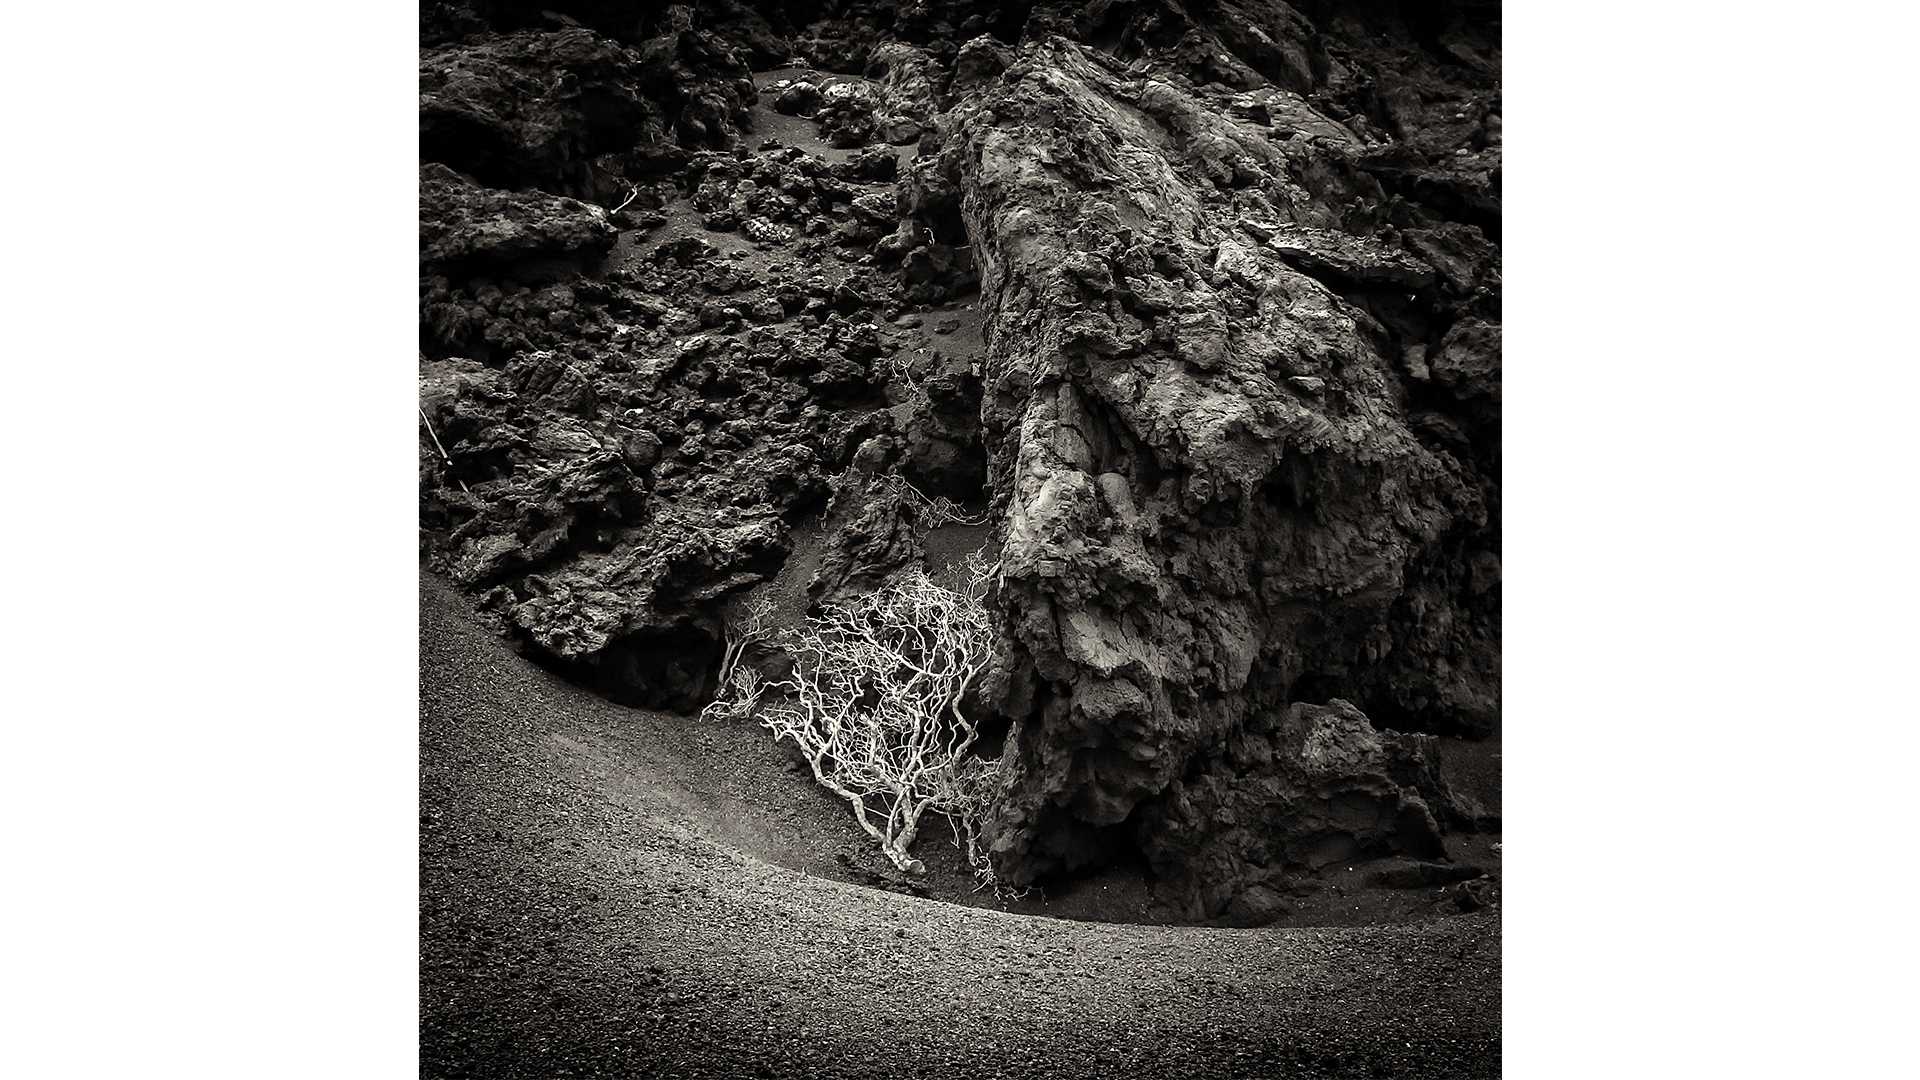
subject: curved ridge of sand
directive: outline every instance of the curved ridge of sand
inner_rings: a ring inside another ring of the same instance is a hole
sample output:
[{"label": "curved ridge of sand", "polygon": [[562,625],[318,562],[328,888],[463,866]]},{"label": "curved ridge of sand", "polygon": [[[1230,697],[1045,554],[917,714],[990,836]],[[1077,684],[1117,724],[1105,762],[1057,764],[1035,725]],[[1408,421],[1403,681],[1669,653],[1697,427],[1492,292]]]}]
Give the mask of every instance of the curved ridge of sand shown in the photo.
[{"label": "curved ridge of sand", "polygon": [[1498,1077],[1500,1070],[1500,939],[1498,915],[1484,912],[1418,926],[1234,929],[1081,923],[948,904],[832,880],[828,803],[806,801],[802,779],[755,767],[688,720],[616,707],[525,662],[484,629],[450,586],[423,572],[420,591],[421,797],[421,1076],[426,1077],[1245,1077]]}]

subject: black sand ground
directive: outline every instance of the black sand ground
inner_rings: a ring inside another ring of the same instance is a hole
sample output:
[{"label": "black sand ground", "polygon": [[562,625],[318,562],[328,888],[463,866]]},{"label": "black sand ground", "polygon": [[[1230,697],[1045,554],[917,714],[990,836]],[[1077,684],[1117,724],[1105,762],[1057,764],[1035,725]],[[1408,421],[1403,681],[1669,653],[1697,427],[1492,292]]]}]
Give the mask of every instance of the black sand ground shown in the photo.
[{"label": "black sand ground", "polygon": [[784,755],[755,731],[613,706],[523,661],[475,622],[449,585],[424,575],[421,584],[421,1075],[428,1077],[1294,1077],[1496,1077],[1500,1071],[1500,933],[1497,913],[1482,912],[1399,926],[1234,929],[1075,922],[951,904],[847,883],[856,842],[832,801],[780,766]]}]

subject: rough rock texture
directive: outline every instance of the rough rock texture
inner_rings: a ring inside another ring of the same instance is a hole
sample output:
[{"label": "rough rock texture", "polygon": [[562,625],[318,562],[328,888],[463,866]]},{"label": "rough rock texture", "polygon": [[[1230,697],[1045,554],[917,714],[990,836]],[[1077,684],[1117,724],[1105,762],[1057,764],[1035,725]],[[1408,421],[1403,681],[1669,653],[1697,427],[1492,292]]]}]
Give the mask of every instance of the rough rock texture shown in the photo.
[{"label": "rough rock texture", "polygon": [[826,517],[827,539],[821,565],[807,585],[809,595],[817,601],[842,602],[880,587],[890,573],[919,559],[924,551],[925,525],[899,492],[875,475],[884,465],[893,441],[883,435],[865,443],[856,457],[855,467],[835,483],[835,493]]},{"label": "rough rock texture", "polygon": [[755,52],[691,25],[692,17],[655,22],[615,20],[636,30],[650,26],[656,33],[622,43],[551,11],[532,21],[547,27],[504,34],[473,31],[459,8],[438,5],[422,10],[424,40],[445,40],[422,51],[420,66],[421,153],[423,160],[444,163],[491,186],[513,189],[535,186],[560,194],[619,202],[639,183],[685,166],[685,150],[729,146],[742,135],[757,94],[748,60]]},{"label": "rough rock texture", "polygon": [[978,422],[981,400],[981,383],[967,357],[934,352],[927,360],[921,394],[912,399],[913,411],[906,424],[907,457],[902,473],[924,494],[963,503],[978,497],[985,479],[986,459]]},{"label": "rough rock texture", "polygon": [[645,41],[639,48],[644,74],[642,85],[663,102],[665,112],[672,117],[672,130],[679,145],[689,148],[729,146],[747,126],[746,110],[757,98],[748,62],[722,38],[705,30],[682,29]]},{"label": "rough rock texture", "polygon": [[1149,858],[1166,869],[1161,895],[1197,916],[1223,914],[1258,923],[1272,914],[1298,874],[1381,850],[1428,860],[1445,857],[1440,824],[1428,798],[1447,799],[1432,736],[1375,730],[1364,715],[1344,700],[1334,699],[1326,707],[1297,702],[1276,713],[1262,713],[1245,725],[1188,780],[1177,779],[1142,815],[1141,831]]},{"label": "rough rock texture", "polygon": [[1079,38],[1104,48],[1122,60],[1149,65],[1197,84],[1219,83],[1236,90],[1251,90],[1270,85],[1301,94],[1311,93],[1325,80],[1330,61],[1314,25],[1298,11],[1280,0],[1226,0],[1196,4],[1089,4],[1080,12],[1075,29]]},{"label": "rough rock texture", "polygon": [[585,29],[570,28],[551,33],[529,32],[423,50],[420,63],[421,154],[424,160],[442,162],[502,189],[577,179],[589,158],[626,149],[661,127],[657,108],[635,90],[642,73],[640,62],[628,50]]},{"label": "rough rock texture", "polygon": [[999,654],[981,699],[1009,729],[1004,790],[989,833],[1002,876],[1024,884],[1142,854],[1188,917],[1256,921],[1327,858],[1434,857],[1440,830],[1482,827],[1488,815],[1455,799],[1432,765],[1430,734],[1486,736],[1499,729],[1500,114],[1498,6],[1259,0],[1077,4],[719,3],[646,10],[608,3],[423,7],[422,340],[422,549],[532,654],[619,700],[694,709],[710,694],[723,605],[794,558],[793,529],[818,522],[824,546],[807,572],[815,601],[848,594],[928,556],[927,497],[971,503],[993,519]]},{"label": "rough rock texture", "polygon": [[618,234],[603,208],[568,198],[549,195],[537,191],[520,194],[478,187],[441,164],[433,163],[422,166],[420,184],[420,258],[423,271],[428,273],[498,271],[540,258],[593,262],[613,248]]},{"label": "rough rock texture", "polygon": [[[1159,813],[1200,754],[1261,724],[1264,713],[1339,693],[1403,723],[1444,730],[1489,731],[1497,719],[1497,608],[1468,594],[1466,567],[1491,545],[1491,478],[1414,427],[1396,362],[1404,338],[1340,290],[1392,287],[1405,302],[1432,308],[1437,272],[1377,239],[1350,234],[1351,221],[1389,197],[1353,160],[1364,144],[1284,90],[1271,93],[1264,122],[1235,119],[1218,92],[1136,72],[1102,51],[1056,36],[1027,47],[1013,65],[941,118],[939,157],[915,163],[956,189],[991,314],[983,413],[997,513],[1003,518],[1004,709],[1017,721],[1009,748],[1016,766],[1001,804],[995,848],[1015,881],[1105,858],[1127,840],[1170,856],[1156,867],[1171,878],[1192,869]],[[1432,376],[1458,398],[1485,391],[1488,331],[1457,328],[1456,361]],[[1293,117],[1288,138],[1274,138],[1274,115]]]}]

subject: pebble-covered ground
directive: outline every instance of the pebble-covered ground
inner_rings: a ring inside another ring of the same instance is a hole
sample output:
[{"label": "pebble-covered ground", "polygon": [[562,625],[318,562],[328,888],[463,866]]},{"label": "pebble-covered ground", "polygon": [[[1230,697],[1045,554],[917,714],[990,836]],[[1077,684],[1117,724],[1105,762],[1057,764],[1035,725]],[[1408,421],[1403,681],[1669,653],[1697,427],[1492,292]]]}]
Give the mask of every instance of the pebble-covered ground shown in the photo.
[{"label": "pebble-covered ground", "polygon": [[838,881],[854,858],[831,803],[780,767],[780,751],[699,721],[613,706],[527,663],[477,624],[449,585],[421,576],[421,1075],[427,1077],[1297,1077],[1492,1077],[1500,1074],[1500,931],[1497,909],[1402,926],[1234,929],[1075,922],[951,904]]}]

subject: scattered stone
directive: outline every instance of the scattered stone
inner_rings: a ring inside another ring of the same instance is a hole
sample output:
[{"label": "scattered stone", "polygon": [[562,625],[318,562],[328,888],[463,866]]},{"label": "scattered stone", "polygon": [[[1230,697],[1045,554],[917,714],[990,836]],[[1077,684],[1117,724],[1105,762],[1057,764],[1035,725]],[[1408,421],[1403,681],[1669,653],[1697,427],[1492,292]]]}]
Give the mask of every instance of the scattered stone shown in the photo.
[{"label": "scattered stone", "polygon": [[776,84],[772,107],[777,111],[787,115],[812,117],[826,101],[820,89],[813,82],[797,81],[783,85]]},{"label": "scattered stone", "polygon": [[1495,894],[1492,884],[1485,880],[1469,880],[1454,885],[1446,892],[1461,912],[1473,912],[1489,906],[1493,901]]}]

